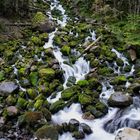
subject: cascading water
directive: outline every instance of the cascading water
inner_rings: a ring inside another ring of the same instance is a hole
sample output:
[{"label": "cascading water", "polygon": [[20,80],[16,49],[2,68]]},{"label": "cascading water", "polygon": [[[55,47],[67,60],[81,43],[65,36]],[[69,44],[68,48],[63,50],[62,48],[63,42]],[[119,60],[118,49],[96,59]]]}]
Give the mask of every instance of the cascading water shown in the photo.
[{"label": "cascading water", "polygon": [[[52,121],[57,124],[61,124],[64,122],[69,122],[70,119],[75,119],[79,121],[81,123],[85,123],[89,125],[93,131],[93,134],[90,135],[85,137],[85,140],[114,140],[115,136],[115,132],[114,134],[107,133],[109,132],[113,132],[119,129],[119,128],[128,126],[133,127],[133,126],[132,124],[136,125],[140,123],[138,123],[140,110],[138,109],[140,106],[139,102],[140,98],[134,97],[135,104],[127,108],[124,110],[120,110],[117,108],[113,108],[109,107],[109,110],[107,115],[102,118],[89,121],[82,119],[82,112],[80,104],[76,103],[76,104],[73,103],[70,107],[66,107],[62,110],[52,116]],[[67,88],[66,84],[70,76],[74,76],[76,79],[76,81],[80,80],[85,78],[85,75],[89,73],[90,69],[89,64],[83,57],[81,57],[76,61],[74,65],[70,65],[63,63],[69,61],[68,58],[64,58],[60,50],[59,46],[54,46],[53,44],[53,40],[58,30],[56,27],[55,31],[49,34],[49,38],[48,42],[44,45],[44,48],[53,48],[53,52],[55,57],[58,61],[60,65],[60,66],[64,72],[64,76],[65,80],[63,85],[65,90]],[[60,11],[63,17],[62,20],[57,19],[52,17],[51,12],[46,13],[48,14],[50,19],[57,22],[57,24],[63,27],[66,25],[68,17],[65,13],[65,11],[60,3],[56,0],[54,0],[51,4],[51,10],[56,9]],[[109,81],[103,81],[102,84],[102,92],[100,95],[100,100],[106,104],[107,104],[107,101],[111,94],[115,92],[113,87],[114,86],[110,85]],[[112,52],[116,53],[117,57],[121,59],[122,60],[124,64],[123,68],[125,68],[129,64],[126,58],[120,53],[116,50],[112,48]],[[69,132],[67,132],[60,136],[59,135],[59,140],[74,140],[74,139]],[[119,76],[121,73],[120,67],[114,61],[114,66],[113,68],[115,74],[116,72]],[[48,100],[51,104],[52,103],[58,100],[61,96],[61,92],[60,91],[54,99],[52,99],[49,96]],[[85,41],[91,40],[95,40],[95,32],[90,31],[91,35],[86,38]],[[134,70],[134,66],[132,66],[131,70],[132,71],[124,75],[129,76],[133,75]],[[127,88],[131,85],[130,84],[127,80],[126,84],[126,88]],[[117,124],[117,127],[114,126],[114,124]],[[71,30],[69,34],[72,34]],[[128,122],[128,119],[132,120]],[[108,66],[110,65],[108,62]],[[138,126],[134,126],[136,128]],[[108,132],[104,131],[107,130]],[[106,122],[106,127],[105,125]],[[135,124],[134,123],[135,120]]]}]

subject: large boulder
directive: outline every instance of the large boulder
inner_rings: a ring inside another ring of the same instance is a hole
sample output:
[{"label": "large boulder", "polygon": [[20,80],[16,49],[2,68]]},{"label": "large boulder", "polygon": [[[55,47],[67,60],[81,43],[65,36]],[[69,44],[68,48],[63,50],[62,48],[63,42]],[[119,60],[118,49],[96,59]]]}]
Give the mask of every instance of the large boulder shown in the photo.
[{"label": "large boulder", "polygon": [[48,19],[47,19],[46,15],[45,15],[41,12],[37,12],[33,18],[32,20],[33,28],[36,30],[44,33],[45,32],[49,32],[47,33],[54,31],[55,29],[55,24],[51,21]]},{"label": "large boulder", "polygon": [[19,86],[13,82],[3,82],[1,83],[0,84],[0,96],[7,96],[12,93],[18,90],[19,88]]},{"label": "large boulder", "polygon": [[132,97],[128,95],[123,94],[125,93],[119,92],[115,92],[115,93],[111,95],[108,101],[109,106],[114,107],[125,107],[131,105],[133,102]]},{"label": "large boulder", "polygon": [[58,132],[55,126],[51,125],[44,125],[44,126],[38,129],[35,134],[36,136],[39,140],[43,139],[44,140],[58,140],[58,136],[59,136]]},{"label": "large boulder", "polygon": [[115,140],[140,140],[140,131],[139,131],[135,129],[129,128],[125,128],[119,131],[118,132],[115,138]]},{"label": "large boulder", "polygon": [[51,68],[41,68],[39,71],[39,75],[42,79],[43,78],[47,79],[47,81],[51,81],[55,76],[55,71]]}]

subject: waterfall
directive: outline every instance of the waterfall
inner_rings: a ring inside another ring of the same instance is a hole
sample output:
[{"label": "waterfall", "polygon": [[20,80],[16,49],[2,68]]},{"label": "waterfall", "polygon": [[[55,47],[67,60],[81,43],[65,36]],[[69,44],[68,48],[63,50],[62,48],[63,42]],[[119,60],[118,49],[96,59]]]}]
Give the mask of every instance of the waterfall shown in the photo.
[{"label": "waterfall", "polygon": [[[115,131],[116,131],[120,128],[128,126],[137,128],[140,123],[139,120],[140,109],[139,98],[133,98],[134,102],[135,103],[131,106],[123,110],[117,108],[113,108],[109,107],[109,110],[107,115],[101,118],[92,120],[93,121],[84,120],[82,117],[82,112],[80,104],[76,103],[74,103],[69,107],[65,107],[64,109],[53,115],[52,116],[52,121],[57,124],[61,124],[65,122],[67,122],[68,123],[70,119],[75,119],[79,121],[81,123],[85,123],[89,125],[93,131],[93,134],[89,135],[85,137],[85,140],[114,140],[115,136]],[[64,58],[60,50],[59,46],[55,46],[53,43],[53,40],[58,30],[58,28],[56,28],[53,32],[49,34],[49,38],[48,42],[45,43],[44,48],[53,48],[53,52],[55,57],[58,61],[62,70],[64,71],[64,78],[65,80],[63,85],[65,90],[67,88],[66,84],[70,76],[74,76],[76,78],[76,82],[82,79],[85,79],[85,75],[89,73],[90,69],[89,62],[88,62],[82,57],[79,58],[73,65],[69,65],[64,63],[69,61],[68,58]],[[51,12],[46,13],[49,17],[52,20],[57,22],[58,26],[63,27],[65,27],[67,23],[68,17],[65,13],[65,11],[59,1],[55,0],[51,2],[51,4],[50,9],[53,10],[55,8],[60,11],[63,17],[62,20],[55,18],[52,17]],[[102,91],[100,95],[100,100],[106,104],[107,106],[107,101],[111,95],[111,94],[115,92],[115,91],[112,85],[107,80],[103,80],[105,81],[102,81]],[[115,49],[113,47],[112,52],[116,53],[117,57],[121,59],[123,61],[124,65],[123,64],[123,69],[128,65],[130,65],[127,60],[122,53],[120,53]],[[74,140],[74,139],[69,132],[67,132],[60,136],[59,135],[59,140]],[[108,67],[111,67],[114,71],[114,73],[121,75],[122,73],[119,66],[118,66],[115,61],[112,68],[109,63],[107,63]],[[54,103],[55,102],[61,98],[61,92],[58,92],[56,97],[52,99],[49,96],[47,99],[50,103]],[[91,40],[95,40],[96,39],[96,35],[94,31],[89,31],[91,35],[87,37],[86,36],[85,41]],[[132,76],[134,71],[134,66],[132,66],[131,71],[128,73],[123,74],[128,77],[128,76]],[[131,85],[130,84],[127,80],[125,87],[127,88]],[[70,30],[70,34],[74,34],[71,32]],[[78,36],[78,33],[76,33],[76,36]],[[78,51],[76,53],[80,55]]]}]

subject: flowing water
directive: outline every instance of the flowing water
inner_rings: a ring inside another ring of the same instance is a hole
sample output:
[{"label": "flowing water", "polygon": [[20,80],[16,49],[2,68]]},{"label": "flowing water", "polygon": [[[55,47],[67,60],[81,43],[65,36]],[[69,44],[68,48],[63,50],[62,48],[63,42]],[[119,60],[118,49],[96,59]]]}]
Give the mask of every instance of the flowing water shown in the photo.
[{"label": "flowing water", "polygon": [[[85,137],[85,140],[114,140],[115,136],[115,132],[120,128],[128,126],[137,128],[137,124],[139,124],[140,112],[140,100],[138,97],[134,97],[134,104],[127,108],[123,110],[117,108],[113,108],[109,107],[109,110],[107,115],[102,118],[89,121],[82,119],[82,112],[80,104],[76,103],[77,104],[73,104],[69,107],[70,108],[66,107],[62,110],[52,116],[52,121],[57,124],[61,124],[64,122],[69,122],[69,120],[73,118],[77,120],[81,123],[85,123],[89,125],[93,131],[93,134],[90,135]],[[69,62],[69,58],[64,58],[60,50],[59,46],[57,46],[53,45],[53,40],[58,30],[58,28],[56,28],[53,32],[49,34],[49,39],[44,46],[44,48],[53,48],[53,52],[55,57],[58,61],[62,70],[64,71],[64,78],[65,80],[63,85],[65,90],[67,88],[66,84],[70,76],[74,76],[76,78],[76,82],[79,80],[84,79],[86,74],[90,73],[90,67],[88,62],[82,57],[81,57],[72,65],[65,64],[64,62]],[[57,0],[53,0],[50,7],[52,11],[53,10],[56,9],[60,11],[62,15],[62,20],[61,20],[57,18],[53,18],[51,12],[45,13],[49,16],[50,20],[56,21],[58,26],[63,27],[67,24],[68,17],[65,13],[65,11],[62,6]],[[110,96],[111,94],[115,92],[113,87],[114,86],[110,85],[109,81],[103,81],[102,84],[102,92],[100,95],[100,100],[106,104],[107,104],[107,100]],[[128,60],[120,53],[116,50],[112,48],[112,52],[116,53],[117,57],[121,59],[122,60],[124,64],[123,68],[125,68],[128,64],[129,66]],[[59,140],[74,140],[70,133],[67,132],[60,136],[59,135]],[[113,66],[114,73],[117,73],[118,75],[122,74],[122,73],[119,66],[114,61],[114,68]],[[90,35],[86,39],[85,37],[85,41],[91,40],[95,40],[96,36],[94,31],[90,31]],[[52,99],[49,96],[48,100],[51,104],[52,103],[58,100],[61,96],[61,92],[58,92],[56,98]],[[134,66],[132,66],[131,72],[125,74],[123,75],[129,76],[133,75],[134,70]],[[127,88],[131,85],[130,84],[127,80],[126,84],[126,88]],[[79,55],[81,55],[79,53],[74,50],[73,51]],[[71,30],[69,34],[72,34]],[[110,66],[109,62],[107,66]]]}]

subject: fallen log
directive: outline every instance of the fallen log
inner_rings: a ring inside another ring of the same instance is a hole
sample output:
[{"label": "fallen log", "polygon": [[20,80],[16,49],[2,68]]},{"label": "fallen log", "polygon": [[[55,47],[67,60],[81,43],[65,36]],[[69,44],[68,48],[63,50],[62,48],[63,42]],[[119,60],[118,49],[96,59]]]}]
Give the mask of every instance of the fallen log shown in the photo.
[{"label": "fallen log", "polygon": [[30,23],[6,23],[5,26],[32,26],[32,24]]},{"label": "fallen log", "polygon": [[86,47],[83,52],[82,52],[78,58],[80,57],[93,47],[94,47],[95,50],[98,46],[92,46],[95,45],[101,38],[101,36],[99,36],[96,40]]}]

